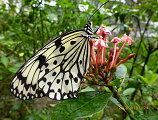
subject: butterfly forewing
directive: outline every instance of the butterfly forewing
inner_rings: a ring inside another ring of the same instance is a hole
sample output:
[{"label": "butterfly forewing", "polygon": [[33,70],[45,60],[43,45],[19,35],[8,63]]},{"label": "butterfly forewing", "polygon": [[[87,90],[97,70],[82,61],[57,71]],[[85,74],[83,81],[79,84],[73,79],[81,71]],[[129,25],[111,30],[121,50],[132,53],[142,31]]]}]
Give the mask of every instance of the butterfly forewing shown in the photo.
[{"label": "butterfly forewing", "polygon": [[40,50],[24,64],[14,77],[11,84],[11,92],[17,97],[21,99],[31,99],[40,97],[47,96],[50,98],[58,100],[70,98],[75,98],[79,88],[82,78],[86,71],[89,66],[89,47],[88,42],[89,40],[87,32],[84,30],[76,30],[64,34],[50,42]]}]

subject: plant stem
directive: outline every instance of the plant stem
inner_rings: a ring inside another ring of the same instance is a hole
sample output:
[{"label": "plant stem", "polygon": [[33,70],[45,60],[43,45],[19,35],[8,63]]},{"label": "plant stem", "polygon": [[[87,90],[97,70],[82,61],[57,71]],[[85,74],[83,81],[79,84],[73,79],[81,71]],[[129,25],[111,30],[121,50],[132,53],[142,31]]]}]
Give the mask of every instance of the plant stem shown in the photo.
[{"label": "plant stem", "polygon": [[144,39],[145,32],[148,30],[149,23],[153,14],[152,12],[149,16],[149,17],[145,25],[145,27],[143,33],[141,31],[141,27],[139,18],[137,16],[133,16],[136,18],[139,29],[140,39],[140,43],[139,41],[138,47],[136,52],[136,56],[135,56],[132,64],[132,68],[131,68],[129,77],[131,77],[133,73],[135,65],[135,63],[137,59],[139,51],[139,50]]},{"label": "plant stem", "polygon": [[141,75],[143,76],[145,71],[145,66],[147,65],[149,58],[151,54],[151,52],[149,50],[148,53],[143,66],[140,74]]},{"label": "plant stem", "polygon": [[[43,14],[41,9],[39,10],[40,16],[41,28],[41,34],[42,46],[43,47],[45,43],[44,36],[44,28],[43,17],[42,13]],[[41,0],[39,3],[39,5],[41,5],[43,1]]]},{"label": "plant stem", "polygon": [[43,47],[45,43],[44,36],[44,28],[42,15],[42,11],[40,9],[40,16],[41,28],[41,37],[42,41],[42,45]]},{"label": "plant stem", "polygon": [[[113,86],[108,86],[109,89],[113,92],[114,98],[116,98],[120,103],[123,107],[124,108],[126,108],[128,106],[121,97],[119,93],[117,91]],[[129,116],[132,120],[137,120],[133,117],[134,113],[131,109],[130,109],[125,109],[125,110]]]},{"label": "plant stem", "polygon": [[33,46],[33,53],[35,54],[36,50],[36,46],[35,33],[34,35],[35,29],[35,25],[36,25],[34,21],[35,21],[35,11],[34,7],[32,7],[33,11],[33,21],[32,34]]}]

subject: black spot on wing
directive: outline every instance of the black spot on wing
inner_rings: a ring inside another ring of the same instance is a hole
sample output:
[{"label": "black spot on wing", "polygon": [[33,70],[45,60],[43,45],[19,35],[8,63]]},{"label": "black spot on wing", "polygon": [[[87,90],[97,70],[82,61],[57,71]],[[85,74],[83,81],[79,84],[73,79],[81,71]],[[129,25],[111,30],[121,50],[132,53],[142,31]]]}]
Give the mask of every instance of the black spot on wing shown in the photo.
[{"label": "black spot on wing", "polygon": [[76,41],[71,41],[70,44],[72,45],[76,43]]},{"label": "black spot on wing", "polygon": [[45,77],[41,77],[43,78],[40,78],[38,82],[42,82],[40,81],[46,82],[47,79]]},{"label": "black spot on wing", "polygon": [[61,94],[61,99],[65,98],[64,97],[64,96],[68,95],[64,92],[65,93]]},{"label": "black spot on wing", "polygon": [[58,92],[61,93],[61,89],[59,87]]},{"label": "black spot on wing", "polygon": [[70,72],[69,77],[71,80],[73,77],[73,76]]},{"label": "black spot on wing", "polygon": [[39,55],[37,59],[36,60],[36,61],[39,60],[39,63],[38,68],[41,68],[42,66],[46,61],[46,60],[45,56]]},{"label": "black spot on wing", "polygon": [[52,83],[50,82],[49,82],[46,84],[50,87]]},{"label": "black spot on wing", "polygon": [[31,85],[32,84],[24,84],[24,86],[26,90],[27,92],[28,90]]},{"label": "black spot on wing", "polygon": [[56,72],[54,72],[53,71],[52,76],[55,76],[56,74]]},{"label": "black spot on wing", "polygon": [[65,49],[65,47],[63,46],[61,46],[59,50],[61,54]]},{"label": "black spot on wing", "polygon": [[46,78],[44,76],[43,81],[46,82]]},{"label": "black spot on wing", "polygon": [[27,77],[23,77],[21,72],[19,72],[18,74],[17,72],[17,77],[21,82],[21,84],[25,84],[26,82]]},{"label": "black spot on wing", "polygon": [[56,59],[53,63],[55,66],[57,63]]},{"label": "black spot on wing", "polygon": [[78,78],[76,76],[74,79],[75,83],[79,82],[78,81]]},{"label": "black spot on wing", "polygon": [[50,92],[55,92],[54,89],[50,89],[52,90],[49,90],[47,94],[52,93]]},{"label": "black spot on wing", "polygon": [[45,74],[48,74],[49,73],[49,69],[45,69]]},{"label": "black spot on wing", "polygon": [[36,83],[35,85],[31,85],[31,86],[34,92],[36,89]]},{"label": "black spot on wing", "polygon": [[57,82],[58,85],[60,83],[60,79],[57,79],[56,83]]},{"label": "black spot on wing", "polygon": [[45,94],[42,90],[38,90],[37,88],[36,93],[37,95],[38,93],[38,97],[44,97],[45,95]]},{"label": "black spot on wing", "polygon": [[65,80],[65,84],[68,85],[69,84],[69,80]]},{"label": "black spot on wing", "polygon": [[79,63],[82,64],[82,60],[80,60]]},{"label": "black spot on wing", "polygon": [[57,47],[58,48],[62,43],[61,42],[61,38],[55,41],[56,48]]},{"label": "black spot on wing", "polygon": [[48,67],[49,64],[48,63],[44,63],[45,67]]}]

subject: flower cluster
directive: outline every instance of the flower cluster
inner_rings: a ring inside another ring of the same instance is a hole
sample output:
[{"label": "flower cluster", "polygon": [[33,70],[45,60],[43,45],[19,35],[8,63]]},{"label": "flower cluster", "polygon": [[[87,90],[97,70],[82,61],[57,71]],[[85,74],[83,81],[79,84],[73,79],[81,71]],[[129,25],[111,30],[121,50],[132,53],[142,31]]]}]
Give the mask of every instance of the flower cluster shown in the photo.
[{"label": "flower cluster", "polygon": [[[135,54],[131,54],[127,57],[125,59],[121,60],[119,56],[126,44],[131,45],[133,41],[130,37],[125,34],[121,37],[123,38],[114,37],[110,42],[107,40],[107,36],[112,36],[110,31],[104,26],[102,25],[95,34],[100,36],[96,39],[91,39],[90,42],[90,57],[91,59],[90,66],[86,75],[84,78],[90,81],[92,81],[96,84],[103,85],[108,85],[112,80],[113,75],[119,65],[125,62],[129,59],[135,56]],[[120,47],[118,47],[119,42],[120,43],[123,42],[122,46]],[[109,45],[113,47],[109,47],[108,44],[109,43],[112,45]]]}]

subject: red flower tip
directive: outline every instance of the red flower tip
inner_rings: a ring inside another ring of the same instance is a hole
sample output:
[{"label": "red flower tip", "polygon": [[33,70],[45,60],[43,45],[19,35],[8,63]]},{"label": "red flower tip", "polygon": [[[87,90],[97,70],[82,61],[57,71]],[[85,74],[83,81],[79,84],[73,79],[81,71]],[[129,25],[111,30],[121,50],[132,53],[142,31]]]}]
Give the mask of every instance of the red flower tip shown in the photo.
[{"label": "red flower tip", "polygon": [[116,65],[116,67],[123,63],[124,63],[128,60],[132,58],[137,54],[134,53],[132,54],[131,54],[127,57],[121,61]]},{"label": "red flower tip", "polygon": [[133,54],[131,54],[127,57],[130,59],[136,55],[134,52]]},{"label": "red flower tip", "polygon": [[107,35],[111,36],[112,34],[111,33],[105,26],[101,25],[101,27],[97,30],[96,34],[99,35],[103,36],[104,37]]},{"label": "red flower tip", "polygon": [[119,41],[120,43],[121,41],[121,39],[117,37],[114,37],[111,41],[110,43],[115,43],[117,46]]},{"label": "red flower tip", "polygon": [[95,77],[95,75],[93,74],[89,74],[90,77]]},{"label": "red flower tip", "polygon": [[97,39],[95,43],[94,42],[94,46],[96,49],[102,47],[108,47],[107,43],[103,40],[101,39]]},{"label": "red flower tip", "polygon": [[134,42],[134,40],[132,40],[129,36],[128,37],[125,33],[121,39],[121,41],[126,41],[129,45],[133,44],[131,43]]}]

